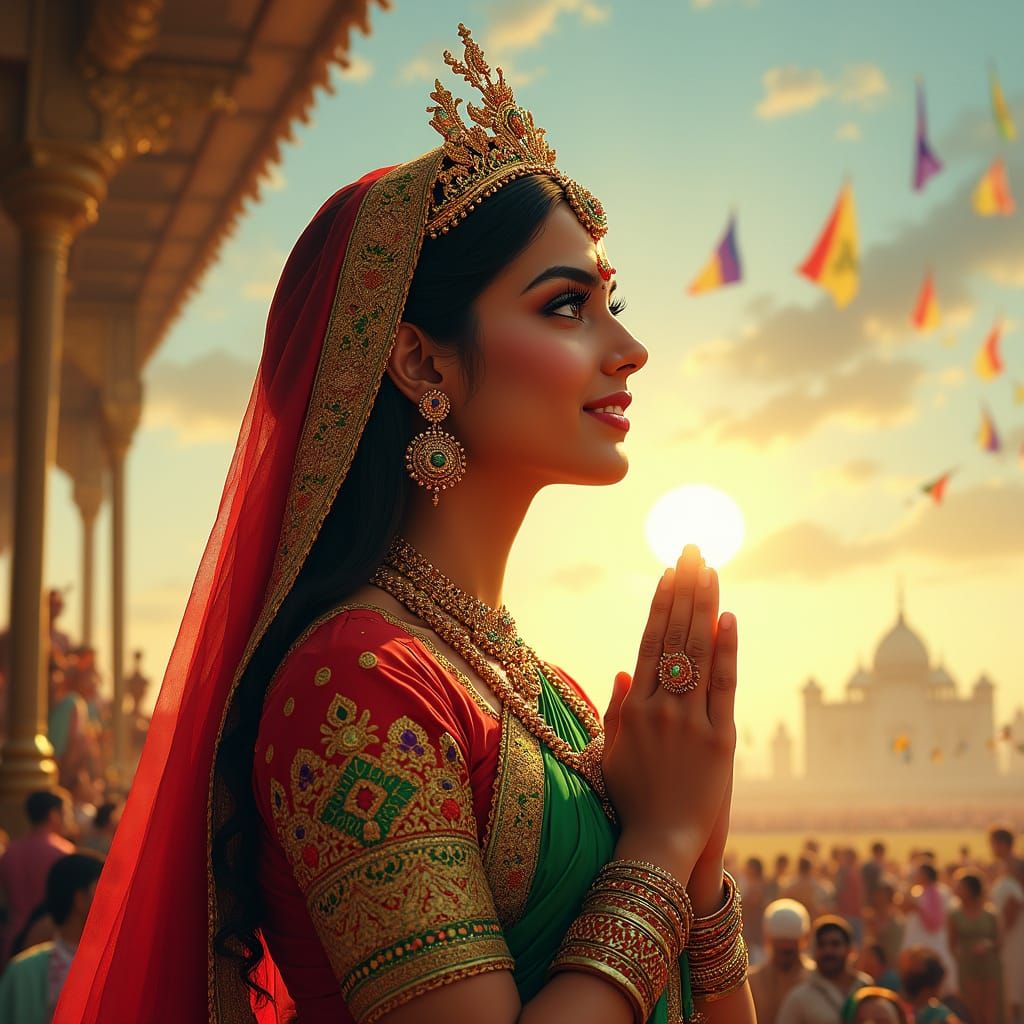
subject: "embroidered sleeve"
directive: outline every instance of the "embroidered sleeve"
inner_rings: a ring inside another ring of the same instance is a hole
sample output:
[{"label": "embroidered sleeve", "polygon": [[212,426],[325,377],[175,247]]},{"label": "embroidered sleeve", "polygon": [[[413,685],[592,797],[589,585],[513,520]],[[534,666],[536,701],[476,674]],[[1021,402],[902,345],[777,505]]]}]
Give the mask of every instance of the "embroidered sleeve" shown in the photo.
[{"label": "embroidered sleeve", "polygon": [[479,972],[513,967],[484,872],[465,754],[436,690],[416,677],[422,670],[398,641],[365,644],[370,637],[357,634],[357,647],[346,637],[322,657],[301,650],[290,656],[264,710],[261,739],[273,829],[283,847],[350,1010],[357,1021],[370,1022],[425,991]]}]

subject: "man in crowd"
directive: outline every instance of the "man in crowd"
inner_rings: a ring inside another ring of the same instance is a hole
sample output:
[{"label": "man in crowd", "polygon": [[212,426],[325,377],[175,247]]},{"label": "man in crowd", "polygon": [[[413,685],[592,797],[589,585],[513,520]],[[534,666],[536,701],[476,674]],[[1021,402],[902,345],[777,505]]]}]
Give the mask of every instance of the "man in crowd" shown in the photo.
[{"label": "man in crowd", "polygon": [[25,808],[30,825],[29,834],[12,841],[0,861],[0,895],[7,908],[7,921],[0,943],[0,969],[11,955],[13,940],[20,934],[34,909],[45,897],[47,873],[52,865],[63,856],[74,851],[74,844],[65,837],[74,833],[72,802],[69,792],[58,787],[36,791],[27,796]]},{"label": "man in crowd", "polygon": [[776,1024],[835,1024],[848,997],[855,991],[872,983],[872,979],[851,966],[850,959],[853,937],[852,930],[844,918],[834,915],[826,915],[814,920],[814,955],[816,968],[807,978],[791,990],[783,1001],[776,1019]]},{"label": "man in crowd", "polygon": [[54,939],[39,944],[15,956],[0,976],[0,1020],[28,1024],[47,1024],[51,1019],[83,931],[103,864],[102,858],[92,853],[74,853],[62,857],[51,866],[46,879],[45,907],[54,925]]},{"label": "man in crowd", "polygon": [[810,933],[810,919],[803,905],[794,900],[783,898],[770,903],[764,912],[762,933],[766,946],[767,960],[750,971],[749,980],[758,1020],[762,1024],[775,1024],[781,1003],[790,990],[804,980],[813,972],[815,965],[804,953]]},{"label": "man in crowd", "polygon": [[876,889],[882,882],[887,873],[886,861],[887,849],[885,844],[880,841],[874,841],[870,849],[870,857],[861,867],[864,903],[868,906],[872,904]]}]

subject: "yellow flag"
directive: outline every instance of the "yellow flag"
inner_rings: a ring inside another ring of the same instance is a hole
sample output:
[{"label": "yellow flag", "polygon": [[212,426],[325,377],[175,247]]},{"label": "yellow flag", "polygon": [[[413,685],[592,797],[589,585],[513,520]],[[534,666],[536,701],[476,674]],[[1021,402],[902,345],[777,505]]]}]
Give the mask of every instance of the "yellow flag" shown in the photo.
[{"label": "yellow flag", "polygon": [[842,189],[826,225],[804,263],[798,268],[798,272],[830,293],[837,307],[843,308],[856,296],[859,285],[859,255],[856,216],[852,185],[846,183]]}]

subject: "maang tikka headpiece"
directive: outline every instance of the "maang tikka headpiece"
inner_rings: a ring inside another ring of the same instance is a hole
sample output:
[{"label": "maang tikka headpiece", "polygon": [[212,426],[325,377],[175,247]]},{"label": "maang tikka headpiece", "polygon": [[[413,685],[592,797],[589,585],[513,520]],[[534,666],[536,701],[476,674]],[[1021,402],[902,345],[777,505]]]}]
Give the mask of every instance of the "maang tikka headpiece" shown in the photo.
[{"label": "maang tikka headpiece", "polygon": [[483,107],[467,102],[466,108],[473,125],[465,125],[457,109],[462,99],[456,99],[435,79],[435,91],[430,94],[437,104],[426,109],[433,114],[430,124],[444,137],[443,150],[447,160],[438,177],[425,229],[432,239],[448,232],[484,199],[512,179],[542,172],[559,183],[578,219],[596,241],[607,232],[607,217],[601,204],[591,192],[554,167],[555,153],[544,140],[545,130],[534,125],[532,113],[517,104],[499,66],[495,80],[478,44],[472,40],[470,31],[461,23],[458,31],[465,47],[464,61],[457,61],[449,51],[444,52],[445,62],[483,95]]}]

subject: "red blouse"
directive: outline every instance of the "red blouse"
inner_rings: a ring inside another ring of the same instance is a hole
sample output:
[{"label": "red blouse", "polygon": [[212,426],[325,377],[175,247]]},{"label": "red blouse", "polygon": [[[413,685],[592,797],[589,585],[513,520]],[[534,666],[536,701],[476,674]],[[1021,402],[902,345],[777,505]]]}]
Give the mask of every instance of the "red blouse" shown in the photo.
[{"label": "red blouse", "polygon": [[263,710],[255,752],[253,784],[262,819],[260,875],[267,910],[262,933],[304,1024],[371,1021],[419,994],[464,976],[514,967],[501,931],[481,853],[489,820],[501,741],[501,721],[469,682],[432,644],[380,609],[351,606],[315,623],[288,654],[272,683]]}]

